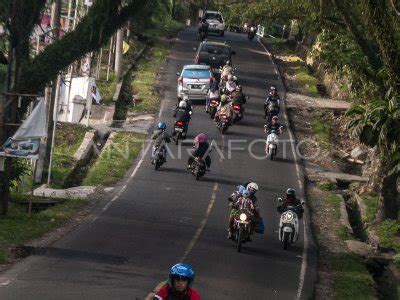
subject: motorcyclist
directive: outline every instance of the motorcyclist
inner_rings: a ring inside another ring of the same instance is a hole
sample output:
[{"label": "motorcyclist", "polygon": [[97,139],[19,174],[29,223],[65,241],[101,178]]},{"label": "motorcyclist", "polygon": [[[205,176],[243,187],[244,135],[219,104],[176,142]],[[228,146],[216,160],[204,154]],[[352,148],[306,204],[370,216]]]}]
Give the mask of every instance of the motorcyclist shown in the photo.
[{"label": "motorcyclist", "polygon": [[[207,140],[207,136],[203,133],[199,133],[195,138],[193,142],[193,147],[194,149],[190,154],[188,161],[188,167],[186,168],[190,169],[193,162],[196,157],[200,157],[204,159],[206,165],[208,170],[210,169],[211,163],[211,159],[209,155],[208,155],[211,149],[211,147]],[[207,155],[205,158],[203,156]]]},{"label": "motorcyclist", "polygon": [[217,112],[214,118],[214,122],[217,123],[218,123],[220,115],[221,115],[225,114],[229,119],[231,116],[232,112],[230,103],[228,101],[228,97],[225,95],[223,95],[222,94],[220,103],[217,109]]},{"label": "motorcyclist", "polygon": [[176,118],[176,121],[181,121],[184,123],[185,133],[185,135],[188,127],[189,120],[190,121],[192,109],[191,105],[187,101],[181,100],[177,108],[175,109],[174,118]]},{"label": "motorcyclist", "polygon": [[229,59],[224,66],[223,66],[221,74],[221,77],[227,77],[228,75],[232,75],[233,73],[233,69],[231,65]]},{"label": "motorcyclist", "polygon": [[[278,115],[280,110],[280,98],[277,92],[277,90],[275,86],[271,86],[269,95],[268,96],[265,102],[264,107],[264,111],[265,113],[264,118],[267,119],[268,117],[268,122],[270,122],[273,116]],[[273,108],[273,111],[270,111],[271,108]]]},{"label": "motorcyclist", "polygon": [[[253,215],[253,216],[250,229],[250,233],[253,234],[255,227],[256,223],[258,222],[259,216],[259,208],[256,202],[252,202],[254,201],[250,198],[250,191],[246,189],[242,190],[240,195],[236,201],[230,204],[231,208],[231,212],[229,220],[228,239],[232,239],[234,230],[234,220],[239,210],[243,209],[247,209],[251,211]],[[250,236],[249,238],[248,236],[247,241],[251,241]]]},{"label": "motorcyclist", "polygon": [[152,164],[154,164],[154,160],[155,154],[157,149],[161,147],[161,151],[163,152],[164,162],[166,162],[167,152],[165,145],[165,143],[170,143],[171,141],[170,135],[165,131],[166,129],[166,123],[162,121],[158,123],[157,128],[157,129],[153,131],[151,138],[151,139],[155,140],[152,151]]},{"label": "motorcyclist", "polygon": [[278,116],[273,116],[271,122],[268,122],[267,125],[264,126],[264,131],[266,134],[270,134],[273,131],[275,131],[276,134],[281,134],[283,130],[283,126],[279,123]]},{"label": "motorcyclist", "polygon": [[252,203],[256,204],[258,200],[257,199],[256,194],[259,188],[257,183],[253,182],[248,182],[246,183],[238,186],[236,191],[233,193],[231,195],[228,199],[229,201],[233,202],[237,201],[243,191],[247,189],[250,193],[249,198],[254,202]]},{"label": "motorcyclist", "polygon": [[207,38],[208,31],[209,25],[206,19],[206,18],[202,17],[204,18],[201,18],[198,24],[198,33],[200,37],[202,33],[204,33],[204,37]]},{"label": "motorcyclist", "polygon": [[186,300],[200,300],[200,295],[196,290],[191,287],[193,283],[194,279],[194,272],[191,266],[185,263],[179,263],[174,265],[170,270],[168,281],[156,294],[153,299],[156,300],[179,300],[177,299]]},{"label": "motorcyclist", "polygon": [[237,84],[236,89],[231,95],[232,99],[232,104],[236,104],[245,105],[247,101],[245,94],[242,91],[242,86]]},{"label": "motorcyclist", "polygon": [[228,79],[225,86],[225,94],[229,94],[229,95],[236,90],[237,85],[235,81],[234,82],[234,77],[231,73],[227,78]]},{"label": "motorcyclist", "polygon": [[208,107],[211,99],[216,98],[219,102],[220,96],[219,89],[217,88],[215,84],[212,84],[208,93],[206,97],[206,110],[208,113]]},{"label": "motorcyclist", "polygon": [[286,192],[286,196],[282,203],[277,208],[278,213],[282,213],[286,210],[288,206],[291,206],[296,207],[296,212],[300,220],[303,216],[304,210],[302,206],[298,206],[302,203],[301,200],[296,197],[296,193],[295,189],[291,188],[288,188]]}]

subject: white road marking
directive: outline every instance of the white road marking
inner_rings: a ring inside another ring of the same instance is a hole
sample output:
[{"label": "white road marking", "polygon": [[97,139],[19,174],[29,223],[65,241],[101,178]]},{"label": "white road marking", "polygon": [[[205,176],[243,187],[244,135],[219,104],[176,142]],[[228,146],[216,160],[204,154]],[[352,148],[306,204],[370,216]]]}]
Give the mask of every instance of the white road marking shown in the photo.
[{"label": "white road marking", "polygon": [[[299,278],[299,284],[297,292],[296,299],[301,299],[304,283],[307,265],[307,258],[308,252],[309,242],[307,234],[307,225],[303,217],[304,237],[302,260],[301,268]],[[294,136],[290,128],[288,126],[288,130],[291,142],[291,147],[294,157],[295,161],[296,173],[297,173],[299,186],[304,195],[303,185],[301,181],[301,175],[299,163],[294,146]],[[274,66],[275,71],[277,74],[278,67],[272,59],[272,55],[259,39],[257,40],[267,53],[270,60]],[[284,110],[284,117],[287,122],[288,118],[286,108],[285,101],[283,101]]]},{"label": "white road marking", "polygon": [[6,286],[10,284],[12,282],[9,280],[4,281],[6,282],[1,282],[0,285],[0,287]]},{"label": "white road marking", "polygon": [[182,257],[178,260],[181,262],[185,260],[188,256],[194,247],[204,229],[210,214],[215,202],[216,198],[216,194],[218,187],[218,183],[215,183],[213,189],[210,201],[207,209],[206,214],[203,218],[200,223],[200,225],[196,231],[190,242],[186,248],[184,253]]},{"label": "white road marking", "polygon": [[120,195],[124,192],[128,184],[136,174],[138,170],[143,162],[145,157],[146,157],[148,151],[149,151],[151,144],[149,143],[142,154],[142,156],[141,158],[134,169],[125,185],[124,185],[112,199],[112,200],[105,205],[102,210],[102,211],[106,211],[112,203],[118,199]]}]

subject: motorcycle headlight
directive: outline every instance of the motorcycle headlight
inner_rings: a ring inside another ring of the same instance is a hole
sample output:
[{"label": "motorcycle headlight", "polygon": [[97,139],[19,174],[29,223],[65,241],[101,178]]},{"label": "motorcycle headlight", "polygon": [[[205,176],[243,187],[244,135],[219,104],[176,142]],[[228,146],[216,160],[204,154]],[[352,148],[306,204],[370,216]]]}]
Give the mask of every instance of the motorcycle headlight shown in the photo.
[{"label": "motorcycle headlight", "polygon": [[244,213],[240,214],[240,220],[242,221],[246,221],[247,217],[248,216]]},{"label": "motorcycle headlight", "polygon": [[289,222],[293,220],[293,216],[294,217],[292,212],[290,211],[289,211],[285,213],[283,218],[285,222],[286,221]]}]

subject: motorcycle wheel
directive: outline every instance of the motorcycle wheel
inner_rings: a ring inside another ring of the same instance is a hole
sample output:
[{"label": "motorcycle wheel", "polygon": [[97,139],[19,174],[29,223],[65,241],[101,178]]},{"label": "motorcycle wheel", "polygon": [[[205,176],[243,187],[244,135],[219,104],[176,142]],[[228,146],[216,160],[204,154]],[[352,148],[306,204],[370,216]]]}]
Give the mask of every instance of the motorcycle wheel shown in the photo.
[{"label": "motorcycle wheel", "polygon": [[213,119],[215,118],[216,110],[214,109],[212,109],[210,113],[210,118]]},{"label": "motorcycle wheel", "polygon": [[237,251],[240,252],[241,252],[243,239],[243,230],[241,227],[238,231],[237,242]]},{"label": "motorcycle wheel", "polygon": [[286,250],[288,249],[289,245],[290,233],[288,232],[284,232],[283,240],[282,244],[283,242],[283,249]]},{"label": "motorcycle wheel", "polygon": [[154,165],[155,167],[156,172],[159,168],[160,166],[158,158],[157,161],[156,159]]},{"label": "motorcycle wheel", "polygon": [[270,155],[270,160],[273,160],[274,155],[274,151],[273,150],[271,151],[269,157]]}]

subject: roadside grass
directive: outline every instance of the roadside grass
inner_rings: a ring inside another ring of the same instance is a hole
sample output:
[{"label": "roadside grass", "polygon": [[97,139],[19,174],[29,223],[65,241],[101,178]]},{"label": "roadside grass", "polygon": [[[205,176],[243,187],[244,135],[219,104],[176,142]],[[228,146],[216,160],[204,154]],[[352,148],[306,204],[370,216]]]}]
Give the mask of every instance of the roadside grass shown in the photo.
[{"label": "roadside grass", "polygon": [[265,37],[264,37],[260,39],[262,40],[264,44],[268,44],[273,52],[278,52],[278,55],[287,55],[294,54],[294,50],[292,46],[288,44],[286,39],[279,38]]},{"label": "roadside grass", "polygon": [[332,264],[334,279],[333,287],[334,291],[334,299],[342,300],[347,299],[376,299],[376,294],[374,281],[372,277],[369,273],[362,259],[358,255],[348,253],[332,258]]},{"label": "roadside grass", "polygon": [[168,20],[161,26],[155,26],[152,28],[145,31],[143,35],[150,37],[153,43],[153,46],[150,52],[138,61],[138,66],[135,71],[133,80],[131,86],[136,97],[141,101],[135,105],[130,110],[135,112],[138,111],[146,113],[156,113],[160,99],[159,93],[155,90],[155,86],[158,74],[158,71],[164,62],[168,54],[169,50],[168,41],[160,37],[171,37],[176,35],[176,33],[184,27],[181,23],[174,21]]},{"label": "roadside grass", "polygon": [[155,113],[157,109],[160,98],[159,92],[155,91],[155,86],[157,78],[157,72],[164,61],[168,53],[168,48],[166,42],[160,40],[156,40],[152,49],[151,57],[142,57],[138,62],[138,66],[134,74],[134,78],[131,84],[133,90],[140,102],[131,108],[131,111],[139,111],[147,113]]},{"label": "roadside grass", "polygon": [[377,204],[378,196],[376,195],[363,195],[362,198],[364,203],[366,207],[366,217],[365,215],[366,220],[364,220],[368,223],[372,223],[375,218],[375,216],[377,212]]},{"label": "roadside grass", "polygon": [[388,219],[383,221],[379,224],[374,227],[375,231],[379,238],[379,242],[382,247],[389,248],[395,250],[397,254],[398,253],[400,252],[400,235],[399,237],[400,229],[400,222],[395,220],[390,220]]},{"label": "roadside grass", "polygon": [[331,191],[335,189],[335,184],[333,182],[329,181],[325,182],[322,182],[318,184],[318,187],[323,190],[327,191]]},{"label": "roadside grass", "polygon": [[78,200],[70,199],[45,210],[35,213],[35,212],[28,216],[27,211],[27,206],[16,203],[14,203],[10,206],[8,215],[6,217],[0,218],[0,243],[20,245],[40,237],[51,230],[62,225],[73,215],[76,210],[86,204],[87,200]]},{"label": "roadside grass", "polygon": [[125,175],[127,171],[131,166],[142,148],[143,142],[145,135],[143,134],[120,132],[115,137],[112,143],[108,147],[104,149],[94,165],[89,170],[85,179],[83,180],[82,185],[106,185],[114,183]]},{"label": "roadside grass", "polygon": [[332,148],[331,139],[331,134],[332,128],[331,123],[330,112],[324,111],[325,110],[321,111],[314,111],[311,125],[312,129],[316,136],[316,140],[321,147],[328,150]]},{"label": "roadside grass", "polygon": [[330,192],[327,196],[326,201],[332,209],[333,211],[333,215],[337,221],[338,220],[340,219],[340,204],[341,198],[334,192]]},{"label": "roadside grass", "polygon": [[342,225],[341,225],[337,228],[336,232],[337,236],[344,241],[347,240],[353,240],[355,239],[353,235],[351,234],[346,226]]},{"label": "roadside grass", "polygon": [[104,103],[105,105],[109,105],[113,103],[113,96],[116,89],[117,82],[118,80],[116,75],[115,74],[114,70],[110,70],[109,76],[109,80],[107,81],[106,82],[106,77],[107,71],[105,70],[101,70],[100,73],[99,77],[100,79],[96,81],[96,84],[102,98],[101,103]]},{"label": "roadside grass", "polygon": [[317,87],[318,81],[318,79],[312,75],[307,66],[305,62],[301,61],[295,68],[294,66],[295,73],[295,77],[297,82],[306,92],[312,96],[317,97],[319,96],[319,92]]},{"label": "roadside grass", "polygon": [[53,158],[52,173],[52,177],[50,186],[53,188],[65,188],[65,180],[72,171],[75,165],[75,162],[73,157],[80,145],[83,140],[85,134],[88,128],[78,124],[72,124],[62,123],[57,125],[57,129],[55,142],[55,146]]}]

